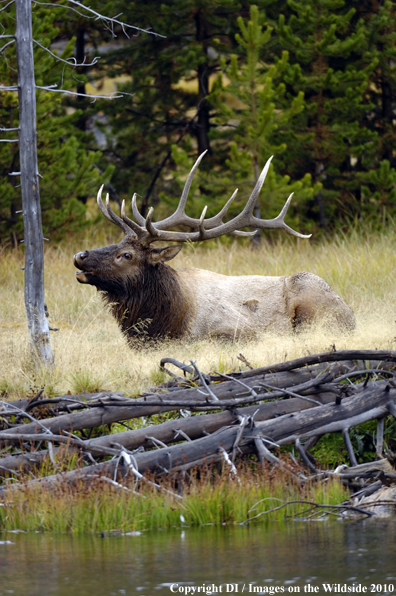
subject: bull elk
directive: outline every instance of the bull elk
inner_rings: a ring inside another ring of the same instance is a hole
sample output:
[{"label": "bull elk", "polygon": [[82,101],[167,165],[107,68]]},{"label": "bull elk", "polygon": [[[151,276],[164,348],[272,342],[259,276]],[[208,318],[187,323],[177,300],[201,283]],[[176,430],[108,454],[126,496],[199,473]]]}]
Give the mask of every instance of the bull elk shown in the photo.
[{"label": "bull elk", "polygon": [[[124,334],[130,340],[141,332],[140,322],[144,322],[146,338],[187,337],[194,339],[209,337],[233,338],[254,336],[263,332],[289,333],[305,324],[327,320],[341,330],[352,329],[356,323],[353,312],[339,296],[319,277],[302,271],[289,277],[249,276],[227,276],[204,270],[192,268],[175,269],[165,264],[179,253],[182,245],[173,245],[156,249],[150,245],[158,241],[169,241],[178,243],[204,241],[224,235],[247,236],[256,233],[243,231],[238,228],[252,227],[258,229],[282,229],[299,238],[310,238],[288,227],[284,220],[292,195],[287,200],[280,214],[272,220],[257,219],[253,214],[253,209],[265,180],[272,157],[268,160],[242,212],[225,224],[223,220],[237,190],[217,215],[205,220],[206,206],[198,220],[185,214],[185,206],[194,174],[204,154],[197,160],[186,181],[179,204],[174,214],[162,221],[152,222],[153,208],[149,210],[146,219],[141,215],[136,205],[136,194],[132,199],[132,208],[135,222],[127,217],[123,200],[120,219],[110,208],[108,194],[105,207],[101,198],[103,186],[99,190],[97,200],[100,210],[107,219],[121,228],[125,234],[124,239],[117,244],[78,253],[74,257],[74,264],[79,270],[76,274],[78,282],[95,286],[103,295]],[[169,231],[170,227],[187,226],[194,231],[186,232]]]}]

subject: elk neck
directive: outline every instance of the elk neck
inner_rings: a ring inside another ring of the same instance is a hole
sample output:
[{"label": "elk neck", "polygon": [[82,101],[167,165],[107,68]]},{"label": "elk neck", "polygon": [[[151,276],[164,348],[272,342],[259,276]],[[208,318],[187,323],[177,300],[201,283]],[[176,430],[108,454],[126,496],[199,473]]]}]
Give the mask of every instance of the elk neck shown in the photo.
[{"label": "elk neck", "polygon": [[122,287],[118,286],[116,291],[108,290],[103,291],[103,297],[106,302],[111,305],[112,313],[116,319],[122,331],[127,337],[132,338],[142,334],[150,338],[177,338],[187,333],[194,313],[194,305],[185,290],[182,289],[178,274],[172,267],[162,263],[154,265],[146,263],[137,275],[123,280]]}]

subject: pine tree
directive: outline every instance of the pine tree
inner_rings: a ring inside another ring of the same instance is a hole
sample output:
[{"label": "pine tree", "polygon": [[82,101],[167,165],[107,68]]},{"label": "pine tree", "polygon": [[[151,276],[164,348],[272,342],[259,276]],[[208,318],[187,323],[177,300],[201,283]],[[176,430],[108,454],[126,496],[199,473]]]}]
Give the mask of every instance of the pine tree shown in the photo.
[{"label": "pine tree", "polygon": [[280,15],[276,31],[279,43],[290,52],[290,62],[285,72],[286,96],[292,98],[298,91],[303,91],[305,108],[298,117],[298,124],[295,128],[294,142],[289,144],[289,151],[285,154],[292,167],[290,174],[294,177],[296,170],[310,172],[314,180],[323,184],[323,189],[316,197],[316,205],[312,205],[312,214],[322,227],[340,217],[340,210],[347,214],[355,210],[355,196],[359,183],[356,172],[362,162],[375,156],[377,134],[364,125],[365,116],[372,106],[367,102],[366,91],[378,62],[376,57],[368,56],[365,47],[368,31],[364,21],[356,17],[356,10],[343,0],[288,0],[289,16]]},{"label": "pine tree", "polygon": [[[215,110],[214,122],[217,127],[212,129],[211,140],[216,152],[220,157],[220,165],[210,172],[203,171],[198,174],[195,188],[201,197],[194,196],[194,206],[196,211],[202,208],[205,202],[210,205],[210,216],[220,209],[236,187],[240,189],[237,199],[229,211],[231,215],[239,212],[251,192],[266,161],[271,155],[275,156],[260,199],[260,205],[256,205],[256,215],[268,219],[277,216],[291,192],[297,192],[295,204],[288,217],[292,226],[300,226],[301,204],[312,198],[319,185],[313,190],[309,173],[291,183],[286,171],[282,171],[283,161],[281,157],[287,148],[287,140],[292,127],[293,119],[303,110],[303,93],[299,93],[287,104],[285,100],[285,86],[282,80],[288,60],[288,53],[284,52],[269,67],[266,50],[271,37],[272,27],[262,27],[266,16],[255,6],[250,6],[250,20],[246,24],[240,16],[237,21],[240,32],[236,37],[238,54],[233,54],[228,62],[223,58],[222,71],[215,83],[209,99]],[[186,169],[187,163],[186,155],[175,152],[175,157]]]},{"label": "pine tree", "polygon": [[396,204],[396,157],[394,151],[396,140],[396,123],[394,117],[396,106],[396,13],[394,2],[387,0],[380,4],[371,0],[367,0],[360,2],[354,2],[356,9],[355,20],[363,23],[366,30],[364,49],[361,58],[362,68],[373,58],[377,59],[378,63],[370,78],[370,82],[365,91],[366,102],[372,107],[365,113],[362,124],[377,137],[375,151],[362,157],[357,164],[359,171],[356,178],[363,184],[356,194],[356,215],[364,224],[369,217],[371,224],[377,223],[382,226],[390,215],[391,222]]}]

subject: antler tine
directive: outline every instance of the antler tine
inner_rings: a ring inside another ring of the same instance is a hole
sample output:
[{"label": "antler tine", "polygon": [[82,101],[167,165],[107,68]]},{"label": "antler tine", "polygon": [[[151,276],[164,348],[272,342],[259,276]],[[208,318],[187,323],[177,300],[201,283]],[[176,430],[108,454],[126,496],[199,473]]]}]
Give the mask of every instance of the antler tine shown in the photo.
[{"label": "antler tine", "polygon": [[[109,194],[106,194],[106,209],[110,217],[113,222],[114,223],[123,229],[124,233],[129,234],[131,234],[131,229],[126,223],[113,212],[110,206],[109,201]],[[136,234],[132,231],[132,232],[135,236]]]},{"label": "antler tine", "polygon": [[169,227],[183,224],[192,227],[198,227],[198,220],[190,217],[185,214],[185,207],[192,181],[196,171],[207,150],[205,150],[197,159],[189,174],[185,183],[177,209],[173,214],[161,222],[157,222],[156,226],[158,230],[163,230]]},{"label": "antler tine", "polygon": [[232,232],[231,231],[231,235],[243,237],[250,237],[254,236],[257,232],[257,230],[255,230],[250,232],[244,231],[236,230]]},{"label": "antler tine", "polygon": [[206,221],[206,229],[210,229],[216,226],[223,224],[223,219],[226,214],[238,191],[238,189],[236,189],[230,198],[221,210],[217,215],[211,218]]},{"label": "antler tine", "polygon": [[199,233],[200,237],[202,240],[205,239],[205,232],[204,221],[207,209],[207,206],[205,206],[202,212],[201,216],[199,220]]},{"label": "antler tine", "polygon": [[[261,220],[257,219],[257,222],[264,222],[272,225],[267,225],[262,227],[271,228],[283,229],[293,235],[300,238],[311,238],[312,234],[305,235],[298,232],[294,230],[290,227],[284,222],[284,218],[287,212],[291,202],[294,193],[291,193],[282,209],[280,213],[277,217],[272,220]],[[259,223],[257,227],[261,227]]]},{"label": "antler tine", "polygon": [[261,173],[251,194],[244,208],[239,217],[243,217],[244,215],[252,212],[265,181],[273,156],[271,156],[267,161]]},{"label": "antler tine", "polygon": [[[150,208],[145,221],[145,226],[148,233],[151,237],[150,240],[153,241],[162,239],[161,237],[161,233],[155,228],[152,222],[152,218],[153,212],[154,211],[153,207],[150,207]],[[165,239],[167,238],[162,238]]]},{"label": "antler tine", "polygon": [[140,226],[144,226],[145,224],[145,219],[140,213],[137,207],[136,200],[137,196],[135,192],[132,198],[132,208],[133,214],[135,218]]},{"label": "antler tine", "polygon": [[102,198],[102,193],[104,186],[105,185],[102,185],[99,190],[97,194],[97,203],[102,213],[106,218],[107,219],[113,223],[115,223],[108,213],[103,203]]},{"label": "antler tine", "polygon": [[[226,214],[238,191],[238,189],[236,189],[230,198],[225,205],[217,215],[207,220],[206,221],[206,229],[209,230],[213,228],[223,224],[223,218]],[[252,236],[256,234],[256,230],[251,232],[236,230],[230,233],[235,236]]]},{"label": "antler tine", "polygon": [[186,203],[193,178],[198,167],[203,158],[207,152],[206,149],[198,158],[195,163],[188,176],[184,187],[182,193],[180,201],[176,211],[176,213],[184,212]]},{"label": "antler tine", "polygon": [[110,208],[109,204],[108,193],[106,199],[106,208],[103,203],[102,198],[102,193],[104,186],[103,184],[99,190],[97,194],[97,203],[103,215],[111,222],[115,224],[123,230],[125,234],[130,234],[131,230]]},{"label": "antler tine", "polygon": [[121,217],[125,224],[132,230],[134,234],[138,237],[142,236],[145,232],[145,230],[135,222],[127,217],[125,211],[125,200],[122,201],[121,210]]}]

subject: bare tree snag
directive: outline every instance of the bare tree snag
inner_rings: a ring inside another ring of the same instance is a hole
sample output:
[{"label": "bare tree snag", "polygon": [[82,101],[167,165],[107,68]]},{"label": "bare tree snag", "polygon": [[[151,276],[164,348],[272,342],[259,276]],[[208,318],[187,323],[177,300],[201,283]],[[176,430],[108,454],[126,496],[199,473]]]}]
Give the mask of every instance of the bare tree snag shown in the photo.
[{"label": "bare tree snag", "polygon": [[35,358],[40,364],[53,365],[53,358],[49,334],[49,324],[45,312],[44,289],[44,262],[43,239],[39,187],[36,136],[36,92],[34,70],[32,32],[31,2],[24,0],[15,0],[16,10],[16,41],[18,73],[19,121],[19,143],[25,252],[25,302],[30,343]]}]

